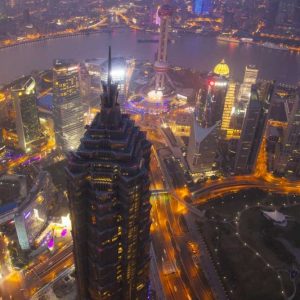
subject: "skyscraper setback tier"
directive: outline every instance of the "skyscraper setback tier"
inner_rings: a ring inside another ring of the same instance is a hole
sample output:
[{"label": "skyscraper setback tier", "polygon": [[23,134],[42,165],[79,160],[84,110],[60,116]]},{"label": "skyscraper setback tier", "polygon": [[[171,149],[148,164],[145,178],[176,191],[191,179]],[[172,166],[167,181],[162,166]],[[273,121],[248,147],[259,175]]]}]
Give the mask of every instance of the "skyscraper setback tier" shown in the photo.
[{"label": "skyscraper setback tier", "polygon": [[73,233],[75,263],[79,298],[83,300],[110,299],[147,299],[149,263],[150,230],[150,184],[148,175],[151,145],[146,139],[145,133],[138,129],[128,115],[120,113],[120,109],[117,103],[117,85],[111,85],[109,79],[108,85],[104,85],[104,92],[101,98],[101,111],[87,128],[76,153],[70,153],[67,171],[69,196]]},{"label": "skyscraper setback tier", "polygon": [[76,150],[80,142],[80,138],[83,134],[84,128],[84,124],[83,120],[84,114],[80,97],[79,78],[79,65],[71,60],[57,60],[54,62],[53,75],[53,94],[54,98],[53,105],[54,122],[55,126],[56,141],[58,148],[65,152],[72,150]]}]

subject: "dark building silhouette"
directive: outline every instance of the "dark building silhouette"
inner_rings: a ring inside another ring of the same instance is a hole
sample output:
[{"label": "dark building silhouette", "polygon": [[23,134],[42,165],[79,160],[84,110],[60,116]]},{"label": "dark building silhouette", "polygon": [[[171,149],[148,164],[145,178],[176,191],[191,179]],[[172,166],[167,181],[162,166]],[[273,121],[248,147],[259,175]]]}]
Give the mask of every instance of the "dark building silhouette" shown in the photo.
[{"label": "dark building silhouette", "polygon": [[255,166],[260,146],[262,142],[264,135],[265,130],[266,122],[268,118],[268,110],[271,96],[273,92],[273,83],[268,83],[259,85],[253,85],[251,89],[251,94],[250,99],[244,119],[243,124],[241,135],[238,145],[235,164],[235,172],[241,174],[251,173]]},{"label": "dark building silhouette", "polygon": [[[151,144],[146,140],[146,136],[126,114],[121,114],[119,105],[117,101],[118,94],[117,85],[112,84],[110,75],[107,84],[103,84],[103,93],[101,97],[101,111],[87,128],[77,152],[70,153],[67,170],[68,186],[74,245],[74,253],[79,299],[84,300],[115,299],[147,299],[149,266],[150,228],[150,198],[148,169],[149,170]],[[111,70],[111,58],[109,58],[109,70]]]},{"label": "dark building silhouette", "polygon": [[281,146],[276,156],[275,168],[276,172],[287,177],[291,179],[300,179],[300,89],[290,89],[289,91],[281,95],[285,97],[286,103],[291,102],[292,106],[288,116],[288,125],[284,130],[283,135],[281,139]]}]

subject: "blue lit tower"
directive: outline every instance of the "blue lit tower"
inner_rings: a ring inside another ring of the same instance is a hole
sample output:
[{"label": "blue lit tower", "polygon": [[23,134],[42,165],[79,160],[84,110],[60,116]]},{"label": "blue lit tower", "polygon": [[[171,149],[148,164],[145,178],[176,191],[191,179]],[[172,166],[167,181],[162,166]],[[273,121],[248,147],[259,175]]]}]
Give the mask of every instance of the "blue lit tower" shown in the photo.
[{"label": "blue lit tower", "polygon": [[211,10],[212,6],[212,4],[211,0],[194,0],[193,3],[193,10],[194,14],[198,15],[209,14]]},{"label": "blue lit tower", "polygon": [[91,125],[86,127],[86,131],[76,152],[70,152],[67,170],[67,178],[74,247],[74,256],[78,293],[78,299],[83,300],[143,299],[147,299],[149,267],[150,259],[149,255],[150,241],[150,184],[148,172],[149,168],[151,144],[147,141],[145,133],[141,131],[127,115],[120,112],[120,107],[117,101],[118,95],[117,85],[111,83],[111,55],[109,55],[108,72],[108,83],[103,85],[103,93],[101,97],[101,112],[97,114]]}]

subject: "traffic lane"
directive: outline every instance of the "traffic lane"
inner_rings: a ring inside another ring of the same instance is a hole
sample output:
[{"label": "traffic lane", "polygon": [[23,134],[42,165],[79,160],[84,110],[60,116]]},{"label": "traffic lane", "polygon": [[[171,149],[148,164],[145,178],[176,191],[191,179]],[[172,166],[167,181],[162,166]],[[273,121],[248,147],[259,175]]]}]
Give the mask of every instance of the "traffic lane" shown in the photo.
[{"label": "traffic lane", "polygon": [[[187,246],[189,241],[193,241],[191,234],[183,231],[179,222],[179,217],[180,213],[177,213],[179,208],[178,202],[171,197],[170,201],[164,203],[165,209],[174,234],[174,239],[180,250],[180,256],[189,281],[190,286],[192,287],[194,292],[198,297],[200,299],[213,299],[213,295],[203,273],[199,274],[201,266],[196,266],[192,256],[193,255]],[[174,228],[176,229],[174,232]]]},{"label": "traffic lane", "polygon": [[152,207],[154,211],[152,216],[154,220],[157,225],[153,225],[158,227],[152,234],[153,245],[156,256],[157,263],[160,271],[160,276],[166,296],[172,299],[187,299],[187,290],[182,280],[178,271],[174,274],[164,275],[163,272],[163,265],[165,261],[169,261],[176,266],[175,257],[175,252],[171,243],[171,239],[168,234],[163,217],[162,217],[157,209],[157,204]]},{"label": "traffic lane", "polygon": [[155,249],[155,253],[157,262],[159,270],[159,273],[161,280],[167,299],[176,299],[180,300],[183,299],[187,299],[187,290],[180,276],[180,274],[177,269],[176,273],[170,274],[164,274],[163,269],[163,264],[168,261],[176,265],[174,257],[172,256],[172,252],[168,249],[166,249],[165,245],[160,245],[161,241],[161,237],[153,237],[154,247],[157,248],[157,254]]},{"label": "traffic lane", "polygon": [[29,278],[35,274],[36,276],[36,274],[40,275],[41,274],[52,265],[61,260],[63,257],[72,253],[73,247],[72,243],[65,248],[62,249],[58,252],[48,258],[45,259],[45,261],[40,262],[36,265],[31,266],[31,268],[27,270],[24,271],[25,278]]},{"label": "traffic lane", "polygon": [[[181,258],[188,273],[188,276],[192,286],[193,286],[193,289],[199,298],[200,299],[210,299],[210,300],[214,299],[213,294],[209,285],[205,277],[200,264],[196,265],[196,264],[192,258],[193,253],[188,249],[187,245],[190,240],[189,238],[181,237],[177,237],[176,239],[181,251]],[[200,254],[199,252],[198,257],[200,260]]]},{"label": "traffic lane", "polygon": [[22,273],[18,272],[12,272],[9,276],[5,277],[1,283],[0,288],[0,296],[1,296],[3,300],[24,300],[28,299],[24,294]]},{"label": "traffic lane", "polygon": [[54,280],[64,271],[68,268],[72,267],[74,264],[73,255],[71,254],[65,258],[55,265],[53,267],[50,271],[50,269],[41,277],[37,277],[34,281],[30,282],[27,282],[26,287],[26,292],[27,290],[26,296],[31,297],[46,285],[50,283]]}]

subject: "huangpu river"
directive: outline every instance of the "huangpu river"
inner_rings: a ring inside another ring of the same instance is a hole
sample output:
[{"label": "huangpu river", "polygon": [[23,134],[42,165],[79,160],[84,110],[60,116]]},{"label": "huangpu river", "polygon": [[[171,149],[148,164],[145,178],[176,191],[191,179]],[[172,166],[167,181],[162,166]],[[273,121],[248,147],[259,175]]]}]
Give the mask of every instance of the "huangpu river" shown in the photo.
[{"label": "huangpu river", "polygon": [[[152,33],[130,31],[129,29],[117,29],[110,32],[102,32],[94,34],[67,37],[40,41],[28,44],[19,45],[14,47],[0,49],[0,84],[5,84],[15,79],[20,76],[28,74],[34,70],[40,70],[50,68],[54,59],[61,58],[71,58],[81,61],[90,58],[102,58],[107,56],[108,46],[112,46],[113,56],[123,56],[127,58],[135,58],[139,60],[146,60],[153,61],[157,50],[157,43],[139,43],[138,39],[157,39],[157,35]],[[169,43],[168,61],[173,65],[192,68],[202,71],[210,71],[223,57],[230,67],[232,78],[236,80],[242,80],[245,67],[247,64],[256,65],[259,70],[259,78],[264,79],[274,79],[282,83],[297,84],[300,80],[300,54],[266,48],[255,45],[234,44],[218,41],[212,37],[205,37],[193,34],[180,34],[174,38],[176,43]]]}]

